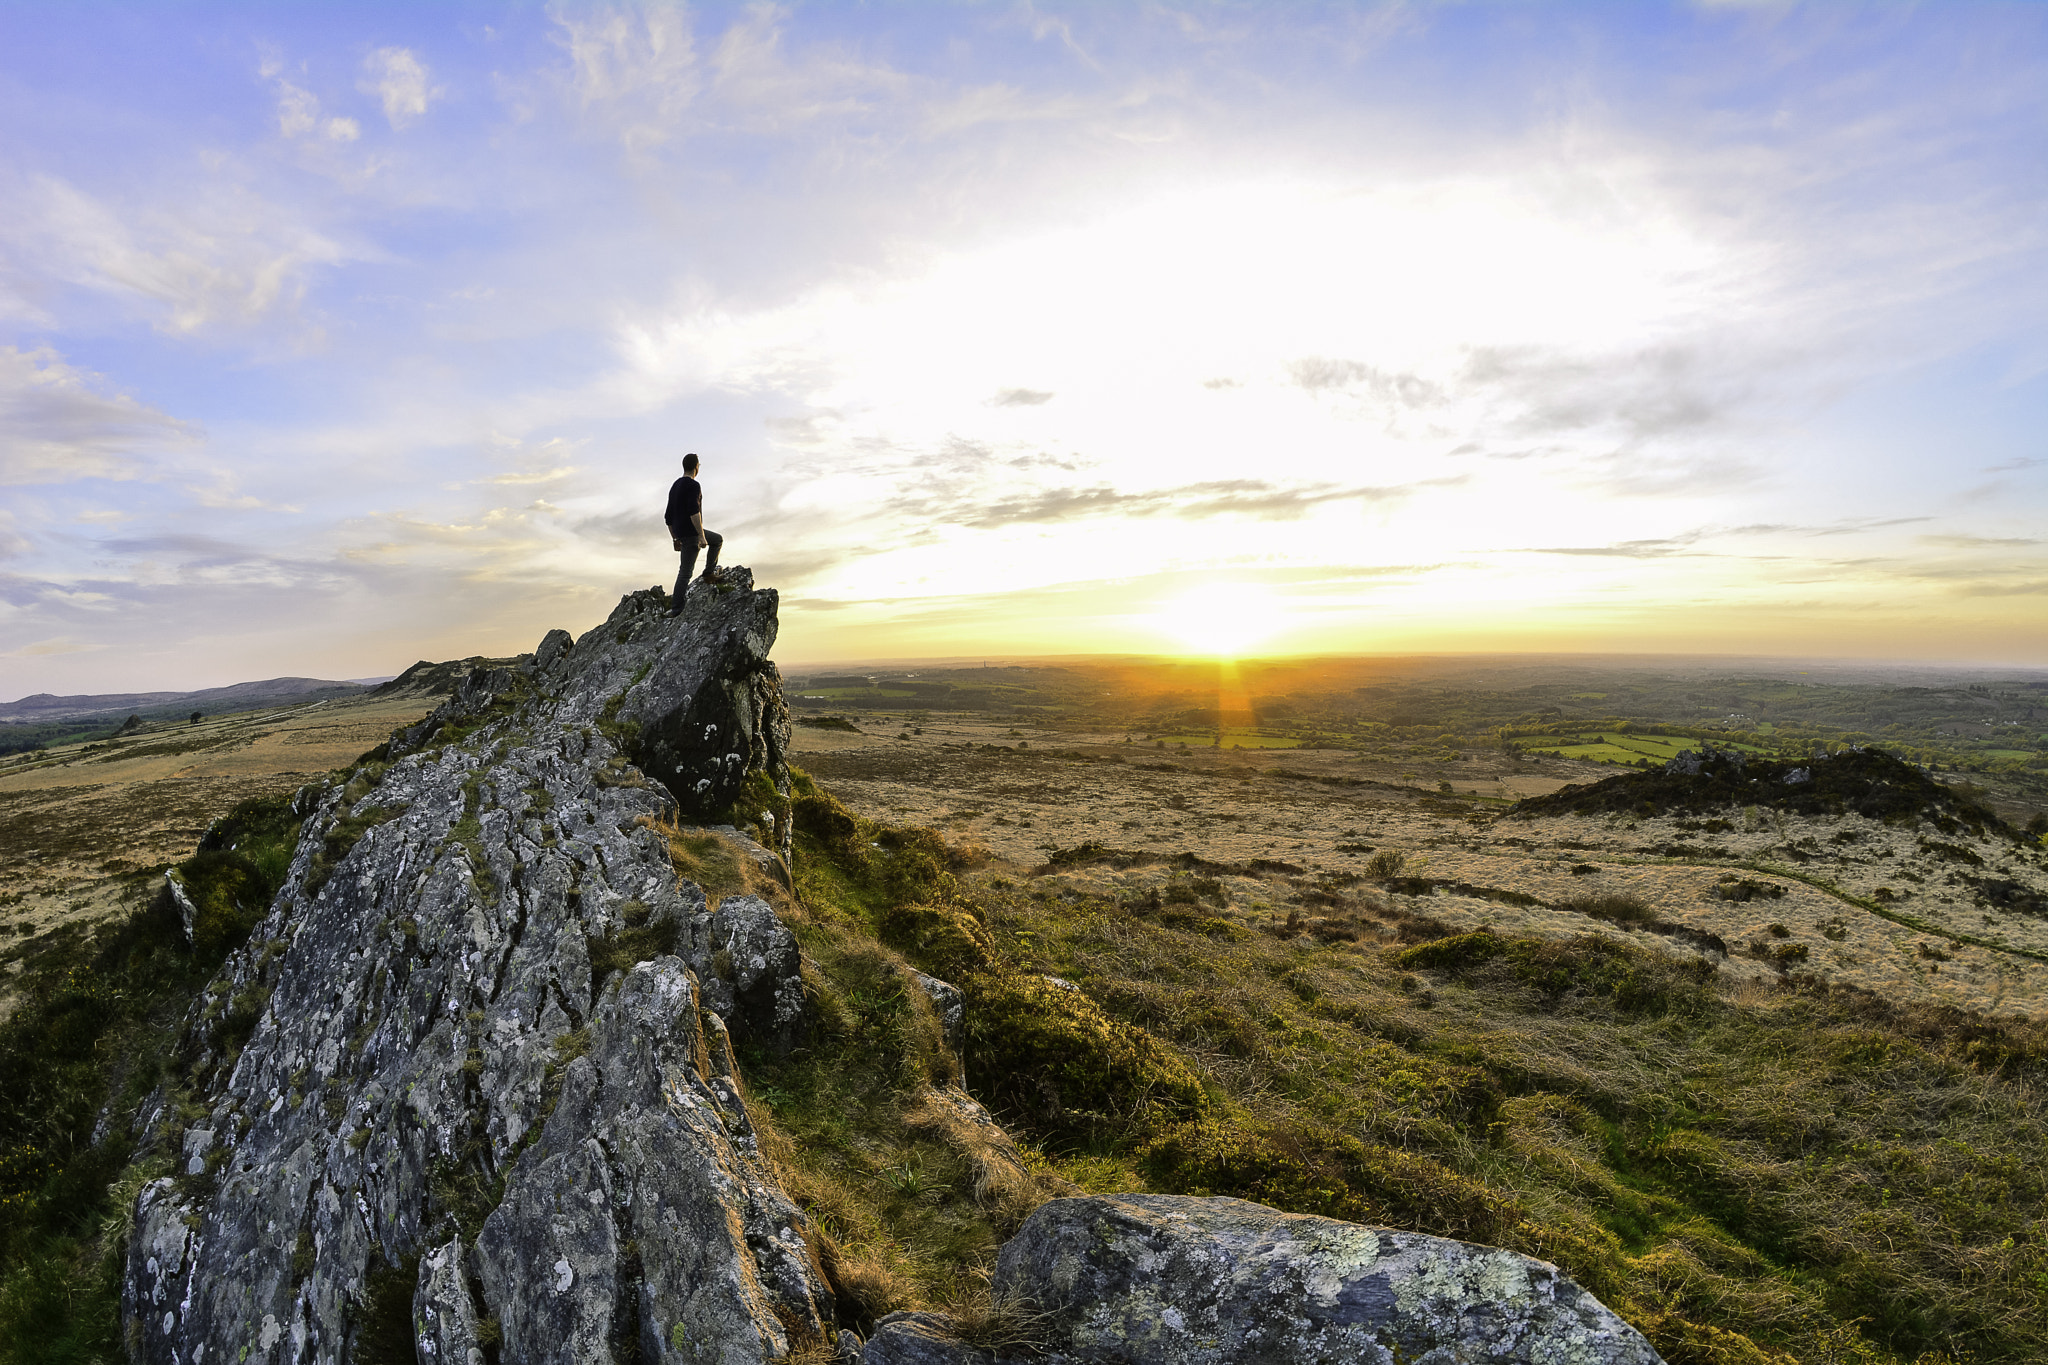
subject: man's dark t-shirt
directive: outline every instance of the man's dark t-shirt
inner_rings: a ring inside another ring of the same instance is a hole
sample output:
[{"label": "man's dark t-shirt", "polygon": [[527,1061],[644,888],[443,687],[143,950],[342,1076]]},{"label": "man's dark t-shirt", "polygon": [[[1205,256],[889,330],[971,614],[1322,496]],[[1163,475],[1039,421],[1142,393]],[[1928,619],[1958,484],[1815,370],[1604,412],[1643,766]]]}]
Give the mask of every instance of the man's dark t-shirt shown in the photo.
[{"label": "man's dark t-shirt", "polygon": [[684,476],[673,482],[669,495],[664,519],[673,537],[694,539],[695,531],[690,522],[692,516],[700,514],[702,509],[701,484],[692,477]]}]

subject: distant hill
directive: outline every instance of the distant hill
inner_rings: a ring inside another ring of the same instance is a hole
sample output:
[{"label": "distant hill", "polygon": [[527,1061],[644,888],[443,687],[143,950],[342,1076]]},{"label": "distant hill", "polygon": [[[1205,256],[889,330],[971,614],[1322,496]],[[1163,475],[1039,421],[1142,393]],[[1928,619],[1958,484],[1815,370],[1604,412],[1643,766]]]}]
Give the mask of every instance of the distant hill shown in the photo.
[{"label": "distant hill", "polygon": [[0,724],[33,724],[141,714],[147,720],[180,711],[198,710],[215,713],[360,694],[369,689],[358,683],[297,677],[284,677],[187,692],[174,691],[64,696],[43,693],[0,704]]}]

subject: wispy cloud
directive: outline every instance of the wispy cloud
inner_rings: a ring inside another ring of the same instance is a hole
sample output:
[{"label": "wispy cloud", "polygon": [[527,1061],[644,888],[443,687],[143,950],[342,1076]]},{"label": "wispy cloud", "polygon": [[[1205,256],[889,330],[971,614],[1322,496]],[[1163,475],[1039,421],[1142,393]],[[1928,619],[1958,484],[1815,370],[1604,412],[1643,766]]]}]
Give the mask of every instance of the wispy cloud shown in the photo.
[{"label": "wispy cloud", "polygon": [[0,346],[0,483],[16,485],[58,483],[84,479],[132,479],[144,474],[148,451],[192,441],[198,435],[192,426],[122,394],[111,392],[105,378],[73,368],[47,347],[29,351]]},{"label": "wispy cloud", "polygon": [[57,636],[28,643],[0,653],[0,657],[35,658],[100,651],[110,647],[104,642],[83,640],[68,636]]},{"label": "wispy cloud", "polygon": [[282,64],[271,58],[262,64],[261,75],[272,80],[277,99],[277,117],[279,132],[287,139],[300,138],[317,133],[333,143],[350,143],[360,138],[360,124],[353,118],[339,116],[322,119],[319,99],[311,92],[282,77]]},{"label": "wispy cloud", "polygon": [[2036,537],[1999,537],[1968,534],[1942,534],[1938,535],[1924,535],[1917,538],[1919,543],[1946,548],[1965,549],[1987,549],[2038,546],[2048,542]]},{"label": "wispy cloud", "polygon": [[981,528],[1062,522],[1098,517],[1170,517],[1193,520],[1235,515],[1265,521],[1296,520],[1321,505],[1348,502],[1377,506],[1405,501],[1425,489],[1454,487],[1466,481],[1462,476],[1386,486],[1334,485],[1281,486],[1264,480],[1214,480],[1163,489],[1126,492],[1104,485],[1050,489],[993,501],[975,501],[970,493],[956,489],[938,498],[913,500],[916,512],[950,524]]},{"label": "wispy cloud", "polygon": [[1693,549],[1698,537],[1626,541],[1606,546],[1580,546],[1528,547],[1514,553],[1641,559],[1663,558],[1706,553]]},{"label": "wispy cloud", "polygon": [[1307,357],[1289,362],[1287,370],[1293,382],[1312,395],[1334,391],[1388,405],[1414,408],[1440,406],[1445,400],[1444,390],[1438,385],[1410,373],[1391,373],[1361,361],[1320,357]]},{"label": "wispy cloud", "polygon": [[190,336],[223,324],[248,324],[297,311],[312,271],[348,260],[353,253],[291,212],[239,188],[220,187],[174,207],[151,205],[138,208],[109,202],[53,175],[30,179],[14,206],[13,245],[44,278],[87,289],[139,307],[161,330]]},{"label": "wispy cloud", "polygon": [[1882,518],[1851,518],[1821,525],[1769,522],[1749,523],[1727,528],[1719,533],[1732,536],[1747,535],[1790,535],[1810,538],[1833,537],[1862,534],[1892,527],[1925,523],[1936,519],[1932,515]]}]

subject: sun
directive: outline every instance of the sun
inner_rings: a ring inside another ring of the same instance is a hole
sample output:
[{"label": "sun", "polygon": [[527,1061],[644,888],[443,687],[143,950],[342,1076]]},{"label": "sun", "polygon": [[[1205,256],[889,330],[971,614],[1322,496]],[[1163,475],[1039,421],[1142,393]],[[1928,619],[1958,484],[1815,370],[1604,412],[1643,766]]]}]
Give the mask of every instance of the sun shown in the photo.
[{"label": "sun", "polygon": [[1187,653],[1206,657],[1233,658],[1273,637],[1288,625],[1288,615],[1280,599],[1268,590],[1241,584],[1218,584],[1197,590],[1161,604],[1152,615],[1157,629],[1181,642]]}]

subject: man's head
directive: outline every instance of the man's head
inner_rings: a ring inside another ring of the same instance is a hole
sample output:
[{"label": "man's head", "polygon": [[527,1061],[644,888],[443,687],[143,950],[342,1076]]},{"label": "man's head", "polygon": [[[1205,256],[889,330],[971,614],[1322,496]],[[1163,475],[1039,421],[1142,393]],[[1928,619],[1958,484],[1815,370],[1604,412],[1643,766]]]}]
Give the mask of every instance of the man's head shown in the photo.
[{"label": "man's head", "polygon": [[693,477],[697,474],[700,464],[699,456],[693,452],[684,456],[683,465],[685,474]]}]

